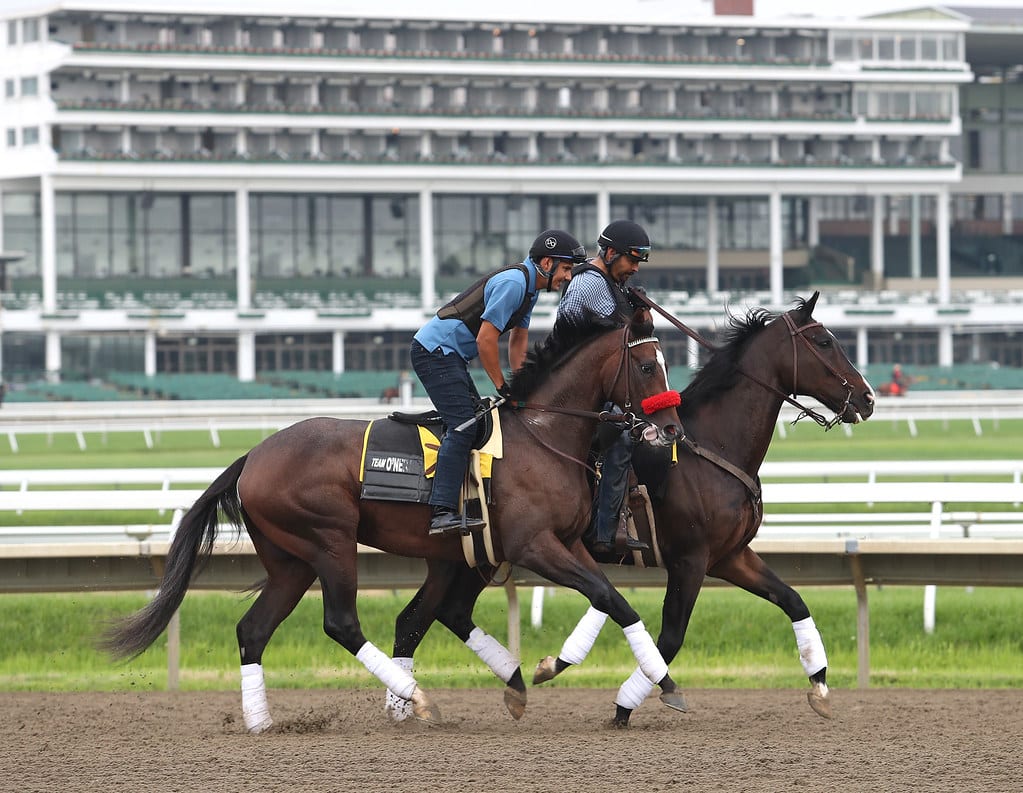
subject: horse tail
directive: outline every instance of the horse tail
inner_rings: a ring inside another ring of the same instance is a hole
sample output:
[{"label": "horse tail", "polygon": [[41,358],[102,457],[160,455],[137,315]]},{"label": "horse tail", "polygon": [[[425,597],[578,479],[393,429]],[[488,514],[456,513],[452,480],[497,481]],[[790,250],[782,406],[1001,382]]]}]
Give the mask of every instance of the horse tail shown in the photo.
[{"label": "horse tail", "polygon": [[176,531],[167,556],[163,577],[157,594],[143,609],[128,617],[115,622],[102,636],[99,646],[117,658],[132,658],[142,653],[160,636],[181,604],[194,574],[211,556],[218,529],[218,512],[222,511],[229,522],[239,529],[243,526],[243,515],[237,491],[237,484],[247,459],[247,453],[229,466],[202,494],[183,517]]}]

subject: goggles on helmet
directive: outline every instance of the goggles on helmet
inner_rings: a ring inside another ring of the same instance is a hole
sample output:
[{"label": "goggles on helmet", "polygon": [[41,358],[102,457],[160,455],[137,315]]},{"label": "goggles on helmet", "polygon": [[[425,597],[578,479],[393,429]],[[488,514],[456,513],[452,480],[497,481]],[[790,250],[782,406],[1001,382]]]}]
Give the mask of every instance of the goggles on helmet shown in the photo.
[{"label": "goggles on helmet", "polygon": [[651,246],[631,246],[623,253],[640,262],[648,262],[651,249]]},{"label": "goggles on helmet", "polygon": [[546,254],[552,258],[569,261],[573,263],[578,264],[586,261],[586,255],[584,246],[579,246],[572,250],[571,255],[553,254]]}]

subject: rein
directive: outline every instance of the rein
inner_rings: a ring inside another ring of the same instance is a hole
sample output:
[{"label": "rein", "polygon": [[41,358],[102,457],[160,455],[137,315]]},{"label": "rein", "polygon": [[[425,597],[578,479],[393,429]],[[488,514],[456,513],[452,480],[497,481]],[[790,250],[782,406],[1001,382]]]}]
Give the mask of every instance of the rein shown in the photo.
[{"label": "rein", "polygon": [[[789,334],[792,341],[793,361],[793,381],[792,396],[773,385],[737,367],[738,372],[763,388],[776,394],[800,411],[793,424],[806,417],[810,418],[827,431],[837,425],[841,420],[841,416],[851,399],[852,389],[847,380],[823,358],[804,335],[806,331],[823,325],[818,321],[797,328],[788,313],[781,314],[789,328]],[[798,383],[796,338],[798,337],[831,374],[836,376],[847,390],[847,395],[842,410],[829,420],[814,410],[803,405],[794,398]],[[697,332],[687,326],[673,315],[651,300],[643,293],[633,290],[632,297],[658,313],[674,326],[709,350],[713,351],[717,348]]]},{"label": "rein", "polygon": [[[647,343],[657,343],[658,339],[652,336],[633,340],[628,339],[630,328],[627,324],[623,331],[622,353],[617,371],[611,386],[612,391],[625,369],[625,412],[591,411],[542,404],[519,400],[507,399],[505,403],[515,410],[526,409],[568,415],[585,418],[595,418],[601,422],[628,425],[633,433],[641,423],[631,410],[630,367],[627,363],[630,348]],[[533,439],[546,449],[561,457],[579,465],[596,475],[596,470],[586,462],[561,451],[536,434],[527,421],[519,417],[523,426]]]}]

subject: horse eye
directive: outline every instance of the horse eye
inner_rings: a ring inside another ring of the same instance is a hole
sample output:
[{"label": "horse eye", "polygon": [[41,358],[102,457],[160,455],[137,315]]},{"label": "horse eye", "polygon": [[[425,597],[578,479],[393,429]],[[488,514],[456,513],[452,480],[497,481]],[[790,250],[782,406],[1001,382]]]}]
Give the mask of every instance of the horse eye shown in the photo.
[{"label": "horse eye", "polygon": [[648,363],[643,363],[640,368],[644,375],[649,375],[654,373],[655,369],[654,364]]},{"label": "horse eye", "polygon": [[819,346],[826,348],[832,346],[832,339],[829,337],[825,337],[819,341]]}]

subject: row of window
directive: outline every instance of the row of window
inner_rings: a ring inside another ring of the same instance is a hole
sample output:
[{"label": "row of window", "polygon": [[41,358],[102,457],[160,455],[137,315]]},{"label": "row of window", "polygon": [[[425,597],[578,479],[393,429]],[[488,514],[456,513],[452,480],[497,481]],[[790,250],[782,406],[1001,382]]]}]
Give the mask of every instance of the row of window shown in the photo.
[{"label": "row of window", "polygon": [[37,145],[40,141],[40,129],[34,125],[20,128],[7,128],[5,135],[6,146],[9,148],[16,148],[20,146],[28,146]]},{"label": "row of window", "polygon": [[34,43],[40,41],[41,19],[36,17],[30,17],[19,19],[11,19],[6,22],[7,33],[5,38],[0,40],[5,40],[8,46],[12,47],[17,45]]},{"label": "row of window", "polygon": [[[143,371],[146,344],[142,333],[70,335],[61,338],[61,359],[64,372],[97,373]],[[157,371],[161,373],[237,373],[238,345],[235,336],[185,335],[168,334],[157,339]],[[285,334],[258,334],[255,341],[256,369],[258,373],[281,371],[331,371],[333,336],[328,333],[289,333]],[[408,370],[409,332],[397,331],[346,332],[344,343],[346,368],[350,371]],[[886,362],[897,361],[910,366],[936,366],[939,346],[937,330],[872,329],[868,334],[867,351],[869,361]],[[1013,332],[977,334],[963,333],[953,335],[953,360],[960,364],[983,362],[1018,368],[1023,366],[1023,348]],[[0,341],[6,371],[43,372],[45,367],[45,338],[40,334],[6,333]],[[666,334],[660,340],[667,367],[688,366],[688,351],[685,339],[674,339]],[[836,336],[852,360],[858,357],[856,332],[848,329],[835,330]],[[700,364],[705,363],[708,353],[700,350]],[[533,331],[538,342],[544,331]],[[713,340],[714,331],[704,331]]]},{"label": "row of window", "polygon": [[7,78],[4,82],[4,95],[5,99],[12,100],[21,97],[33,97],[38,96],[39,92],[38,78],[33,76],[17,78]]}]

